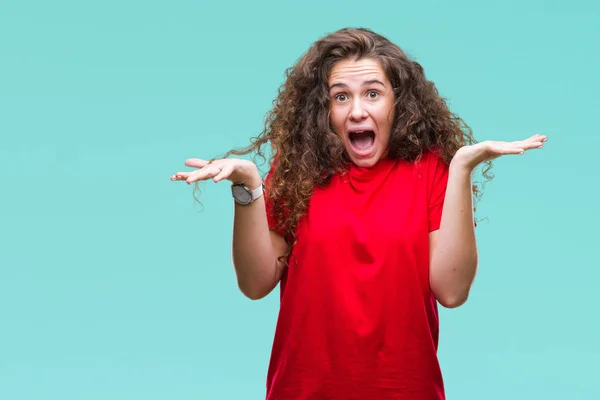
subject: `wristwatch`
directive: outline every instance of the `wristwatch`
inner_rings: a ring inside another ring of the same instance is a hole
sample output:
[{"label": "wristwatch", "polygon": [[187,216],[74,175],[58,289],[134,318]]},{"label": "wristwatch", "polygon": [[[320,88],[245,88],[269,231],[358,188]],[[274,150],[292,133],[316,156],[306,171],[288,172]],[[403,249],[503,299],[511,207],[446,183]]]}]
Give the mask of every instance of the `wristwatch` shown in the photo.
[{"label": "wristwatch", "polygon": [[235,201],[239,204],[243,205],[247,205],[253,202],[262,196],[264,191],[264,182],[257,188],[253,190],[250,189],[243,184],[239,184],[233,184],[231,187],[233,197]]}]

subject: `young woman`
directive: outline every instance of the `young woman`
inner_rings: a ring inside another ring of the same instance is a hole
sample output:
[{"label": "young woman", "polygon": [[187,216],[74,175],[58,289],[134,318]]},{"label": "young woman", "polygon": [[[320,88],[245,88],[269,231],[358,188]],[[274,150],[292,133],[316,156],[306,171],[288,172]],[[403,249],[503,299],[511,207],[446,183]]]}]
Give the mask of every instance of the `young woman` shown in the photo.
[{"label": "young woman", "polygon": [[[473,204],[480,192],[472,183],[472,171],[479,165],[506,154],[519,154],[542,146],[547,137],[539,134],[518,142],[475,141],[463,121],[452,113],[418,63],[408,59],[401,49],[382,36],[366,29],[343,29],[318,40],[288,73],[262,134],[246,150],[229,152],[219,160],[189,159],[184,164],[198,170],[177,173],[170,179],[190,183],[210,179],[231,181],[235,207],[233,238],[233,261],[240,289],[249,299],[262,299],[280,283],[281,303],[267,379],[267,400],[311,399],[444,399],[444,385],[437,357],[438,329],[437,302],[448,309],[465,303],[476,272],[478,260],[474,223]],[[260,152],[270,142],[272,151],[271,169],[264,184],[254,163],[229,156]]]}]

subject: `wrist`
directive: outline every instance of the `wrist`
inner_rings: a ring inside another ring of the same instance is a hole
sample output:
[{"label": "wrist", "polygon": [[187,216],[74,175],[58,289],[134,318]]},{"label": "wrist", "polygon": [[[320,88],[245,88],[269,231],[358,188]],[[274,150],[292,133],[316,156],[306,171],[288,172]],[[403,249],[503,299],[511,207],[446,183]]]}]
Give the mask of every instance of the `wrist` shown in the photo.
[{"label": "wrist", "polygon": [[264,186],[257,167],[252,163],[248,163],[239,165],[240,179],[236,180],[232,180],[232,184],[231,188],[233,197],[235,202],[246,207],[264,195]]},{"label": "wrist", "polygon": [[450,163],[449,167],[450,173],[455,174],[462,175],[471,176],[474,169],[469,162],[461,157],[454,157]]},{"label": "wrist", "polygon": [[455,155],[452,159],[450,163],[450,169],[456,171],[460,173],[466,173],[471,174],[475,167],[472,160],[465,156],[461,148],[457,151]]},{"label": "wrist", "polygon": [[233,180],[232,178],[232,184],[241,184],[247,187],[252,190],[256,189],[258,187],[262,184],[262,179],[260,176],[258,169],[254,163],[248,162],[240,165],[238,172]]}]

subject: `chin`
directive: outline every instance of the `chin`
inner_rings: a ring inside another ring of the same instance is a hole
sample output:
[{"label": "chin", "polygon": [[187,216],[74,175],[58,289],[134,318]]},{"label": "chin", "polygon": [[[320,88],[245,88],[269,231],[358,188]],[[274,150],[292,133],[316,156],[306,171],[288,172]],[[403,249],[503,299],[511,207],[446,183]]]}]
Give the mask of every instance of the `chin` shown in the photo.
[{"label": "chin", "polygon": [[377,164],[378,160],[376,159],[353,159],[352,161],[356,166],[364,168],[370,168]]}]

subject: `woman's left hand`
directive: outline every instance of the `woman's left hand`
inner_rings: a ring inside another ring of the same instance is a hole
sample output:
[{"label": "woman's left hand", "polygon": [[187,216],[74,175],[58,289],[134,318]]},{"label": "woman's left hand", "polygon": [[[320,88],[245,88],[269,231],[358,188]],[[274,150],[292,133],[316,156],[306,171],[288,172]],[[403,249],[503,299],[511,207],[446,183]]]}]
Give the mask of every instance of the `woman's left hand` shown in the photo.
[{"label": "woman's left hand", "polygon": [[451,162],[456,165],[471,171],[475,169],[481,163],[492,160],[503,155],[518,154],[522,154],[526,151],[533,149],[538,149],[543,147],[543,143],[548,139],[546,135],[537,134],[521,141],[506,142],[500,141],[485,141],[472,145],[465,146],[459,149]]}]

